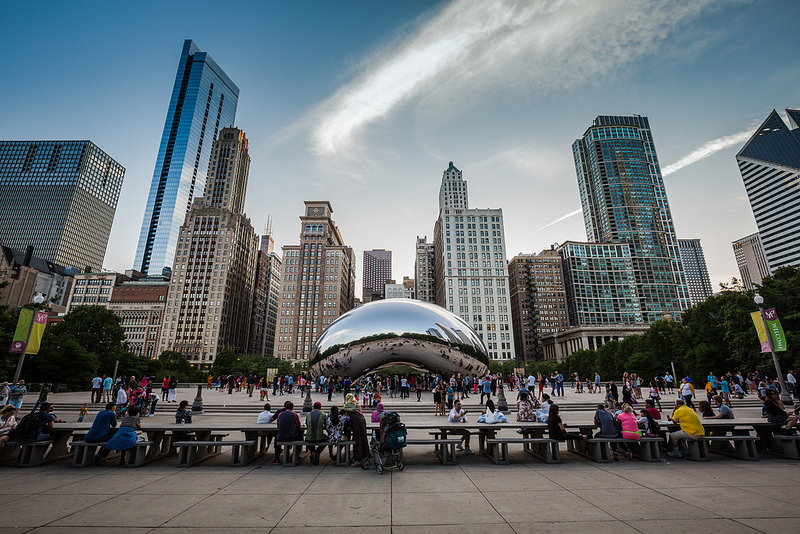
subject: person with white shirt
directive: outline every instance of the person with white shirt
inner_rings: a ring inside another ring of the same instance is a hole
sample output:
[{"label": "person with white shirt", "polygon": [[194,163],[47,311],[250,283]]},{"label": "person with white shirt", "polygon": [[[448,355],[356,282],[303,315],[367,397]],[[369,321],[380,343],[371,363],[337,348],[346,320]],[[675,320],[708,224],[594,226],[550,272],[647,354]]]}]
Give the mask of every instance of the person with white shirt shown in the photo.
[{"label": "person with white shirt", "polygon": [[271,412],[271,407],[269,403],[264,405],[264,410],[258,415],[256,423],[259,424],[266,424],[271,423],[273,419],[273,415]]},{"label": "person with white shirt", "polygon": [[121,386],[117,392],[116,401],[117,407],[120,408],[124,407],[128,401],[128,396],[125,387]]},{"label": "person with white shirt", "polygon": [[[467,423],[466,411],[462,409],[462,405],[460,400],[456,400],[449,414],[448,422],[453,423]],[[460,434],[462,437],[462,441],[463,445],[459,444],[456,448],[460,451],[464,451],[468,455],[473,455],[474,453],[469,446],[471,436],[469,430],[449,430],[449,433],[454,434]]]},{"label": "person with white shirt", "polygon": [[536,379],[532,373],[531,372],[527,378],[527,385],[529,390],[532,391],[534,390],[534,387],[536,383]]},{"label": "person with white shirt", "polygon": [[97,376],[92,379],[91,388],[91,403],[97,403],[101,402],[101,394],[102,378],[99,376]]}]

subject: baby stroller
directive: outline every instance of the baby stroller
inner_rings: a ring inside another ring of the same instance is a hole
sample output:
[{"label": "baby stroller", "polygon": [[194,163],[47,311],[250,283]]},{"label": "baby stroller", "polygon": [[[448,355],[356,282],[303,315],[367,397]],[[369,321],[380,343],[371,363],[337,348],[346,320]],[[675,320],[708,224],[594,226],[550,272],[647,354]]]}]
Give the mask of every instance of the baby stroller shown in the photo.
[{"label": "baby stroller", "polygon": [[[379,428],[373,432],[370,447],[370,452],[378,474],[382,474],[385,469],[394,469],[401,471],[405,468],[402,459],[402,450],[406,445],[407,432],[404,424],[400,422],[399,414],[387,411],[381,420]],[[370,469],[370,460],[362,462],[362,468]]]}]

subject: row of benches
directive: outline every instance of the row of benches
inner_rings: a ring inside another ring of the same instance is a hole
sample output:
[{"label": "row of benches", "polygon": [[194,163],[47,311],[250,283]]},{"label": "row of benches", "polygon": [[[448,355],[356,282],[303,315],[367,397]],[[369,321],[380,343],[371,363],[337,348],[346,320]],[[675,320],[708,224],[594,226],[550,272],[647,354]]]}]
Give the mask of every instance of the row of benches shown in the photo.
[{"label": "row of benches", "polygon": [[[256,457],[257,440],[222,440],[229,434],[212,434],[210,441],[185,441],[171,442],[170,447],[178,451],[178,467],[188,467],[220,453],[223,447],[231,447],[231,466],[246,466]],[[555,439],[516,437],[490,438],[477,434],[482,441],[480,448],[495,464],[506,464],[510,463],[508,449],[509,444],[523,444],[523,451],[547,463],[561,463],[559,442]],[[621,443],[627,445],[637,457],[649,462],[661,460],[660,446],[665,441],[659,437],[643,437],[639,440],[627,440],[619,438],[595,438],[579,442],[568,442],[568,450],[587,456],[597,462],[612,462],[611,443]],[[759,460],[756,446],[757,436],[741,435],[721,436],[707,436],[699,440],[687,440],[689,459],[696,461],[709,461],[709,451],[732,455],[741,460]],[[407,445],[433,445],[435,454],[443,465],[455,465],[456,445],[462,442],[460,438],[440,439],[440,431],[430,431],[433,439],[408,439]],[[45,455],[52,441],[20,443],[19,466],[24,467],[39,465],[45,461]],[[74,467],[83,467],[94,464],[95,455],[106,443],[88,443],[78,439],[70,444]],[[302,448],[309,445],[304,440],[277,444],[282,447],[281,464],[285,466],[295,466],[299,461]],[[800,436],[774,435],[786,458],[800,459]],[[348,440],[333,445],[333,457],[336,465],[341,466],[351,465],[354,441]],[[153,441],[138,441],[135,448],[126,455],[125,466],[138,467],[146,463],[146,453]],[[12,449],[18,444],[8,441],[5,448]]]}]

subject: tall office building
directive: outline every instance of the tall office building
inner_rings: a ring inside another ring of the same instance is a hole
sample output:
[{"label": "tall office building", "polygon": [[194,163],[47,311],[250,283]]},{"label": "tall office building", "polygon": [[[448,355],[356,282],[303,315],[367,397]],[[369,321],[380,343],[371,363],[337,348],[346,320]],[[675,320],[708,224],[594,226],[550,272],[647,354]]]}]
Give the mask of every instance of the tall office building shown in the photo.
[{"label": "tall office building", "polygon": [[740,273],[742,284],[746,290],[752,290],[756,289],[756,285],[760,285],[765,277],[770,275],[770,268],[758,233],[754,233],[733,242],[732,244],[736,260]]},{"label": "tall office building", "polygon": [[261,236],[261,243],[258,253],[252,318],[251,321],[249,349],[249,354],[259,354],[272,357],[274,354],[275,336],[277,316],[282,280],[282,263],[280,258],[274,251],[274,242],[270,229],[268,234]]},{"label": "tall office building", "polygon": [[511,259],[508,264],[510,297],[516,355],[526,360],[543,359],[541,338],[546,335],[563,331],[569,327],[568,312],[565,287],[562,270],[562,259],[554,247],[537,254],[520,254]]},{"label": "tall office building", "polygon": [[759,232],[760,238],[768,264],[772,271],[784,265],[800,267],[800,170],[800,109],[786,109],[791,129],[774,110],[739,152],[736,157]]},{"label": "tall office building", "polygon": [[443,174],[439,197],[439,216],[434,228],[435,279],[436,303],[459,316],[472,326],[485,342],[490,357],[497,360],[506,360],[514,358],[514,343],[509,306],[508,279],[502,209],[483,209],[469,208],[466,182],[462,179],[462,172],[451,163]]},{"label": "tall office building", "polygon": [[134,268],[148,275],[167,274],[175,254],[180,229],[195,198],[203,197],[212,147],[218,136],[219,128],[234,125],[239,89],[207,53],[203,52],[190,40],[185,40],[181,55],[154,171],[136,253]]},{"label": "tall office building", "polygon": [[665,318],[678,318],[682,310],[689,308],[690,300],[670,210],[648,119],[641,116],[598,116],[580,139],[573,143],[573,154],[577,173],[587,237],[591,243],[628,243],[635,274],[640,312],[644,321],[650,323]]},{"label": "tall office building", "polygon": [[301,217],[300,244],[283,246],[283,282],[277,328],[275,356],[297,362],[309,359],[314,344],[319,336],[336,319],[355,306],[355,278],[356,260],[352,248],[345,244],[340,231],[331,217],[333,211],[329,201],[305,201],[305,213]]},{"label": "tall office building", "polygon": [[107,307],[120,318],[120,326],[124,329],[126,342],[130,351],[140,356],[151,358],[157,358],[160,354],[158,348],[161,326],[170,284],[166,280],[145,278],[134,281],[126,281],[115,287]]},{"label": "tall office building", "polygon": [[22,251],[33,245],[35,257],[66,267],[97,271],[101,270],[125,172],[122,166],[90,141],[0,141],[0,244]]},{"label": "tall office building", "polygon": [[625,243],[588,243],[568,241],[557,247],[562,260],[569,317],[569,323],[573,327],[630,324],[645,324],[640,306],[641,300],[637,292],[639,284],[635,271],[635,263],[630,246]]},{"label": "tall office building", "polygon": [[435,280],[435,254],[434,243],[427,241],[427,236],[420,238],[418,235],[416,239],[415,272],[415,298],[422,301],[436,303]]},{"label": "tall office building", "polygon": [[258,237],[243,210],[250,163],[248,141],[243,131],[232,127],[223,129],[214,145],[205,195],[195,200],[179,231],[159,351],[170,350],[180,352],[196,367],[209,367],[218,352],[226,349],[241,353],[248,350],[249,336],[257,265]]},{"label": "tall office building", "polygon": [[713,292],[711,283],[706,263],[701,245],[699,239],[679,239],[678,242],[687,284],[692,305],[696,305],[706,300]]},{"label": "tall office building", "polygon": [[391,251],[382,249],[364,250],[363,257],[363,270],[362,301],[366,303],[376,300],[380,300],[385,298],[385,292],[384,288],[388,280],[392,279],[392,255]]}]

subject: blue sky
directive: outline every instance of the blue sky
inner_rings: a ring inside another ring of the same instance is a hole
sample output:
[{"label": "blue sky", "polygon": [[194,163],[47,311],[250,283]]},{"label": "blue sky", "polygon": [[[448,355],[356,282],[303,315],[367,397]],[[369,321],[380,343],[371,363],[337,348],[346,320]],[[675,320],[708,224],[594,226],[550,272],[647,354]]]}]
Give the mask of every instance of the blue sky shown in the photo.
[{"label": "blue sky", "polygon": [[395,279],[413,275],[415,236],[432,236],[442,173],[452,159],[468,181],[471,207],[504,208],[508,256],[539,251],[553,243],[586,238],[580,214],[558,220],[580,208],[571,145],[599,114],[640,114],[649,116],[679,238],[701,238],[713,284],[738,276],[730,242],[757,230],[733,155],[772,108],[800,107],[800,37],[790,22],[800,16],[800,3],[780,1],[593,2],[459,1],[284,2],[0,2],[0,139],[90,139],[127,168],[104,267],[122,271],[131,267],[183,39],[190,38],[211,55],[241,89],[236,123],[249,137],[252,158],[246,210],[259,233],[271,214],[277,246],[297,242],[303,200],[331,200],[337,225],[360,259],[364,249],[392,249]]}]

